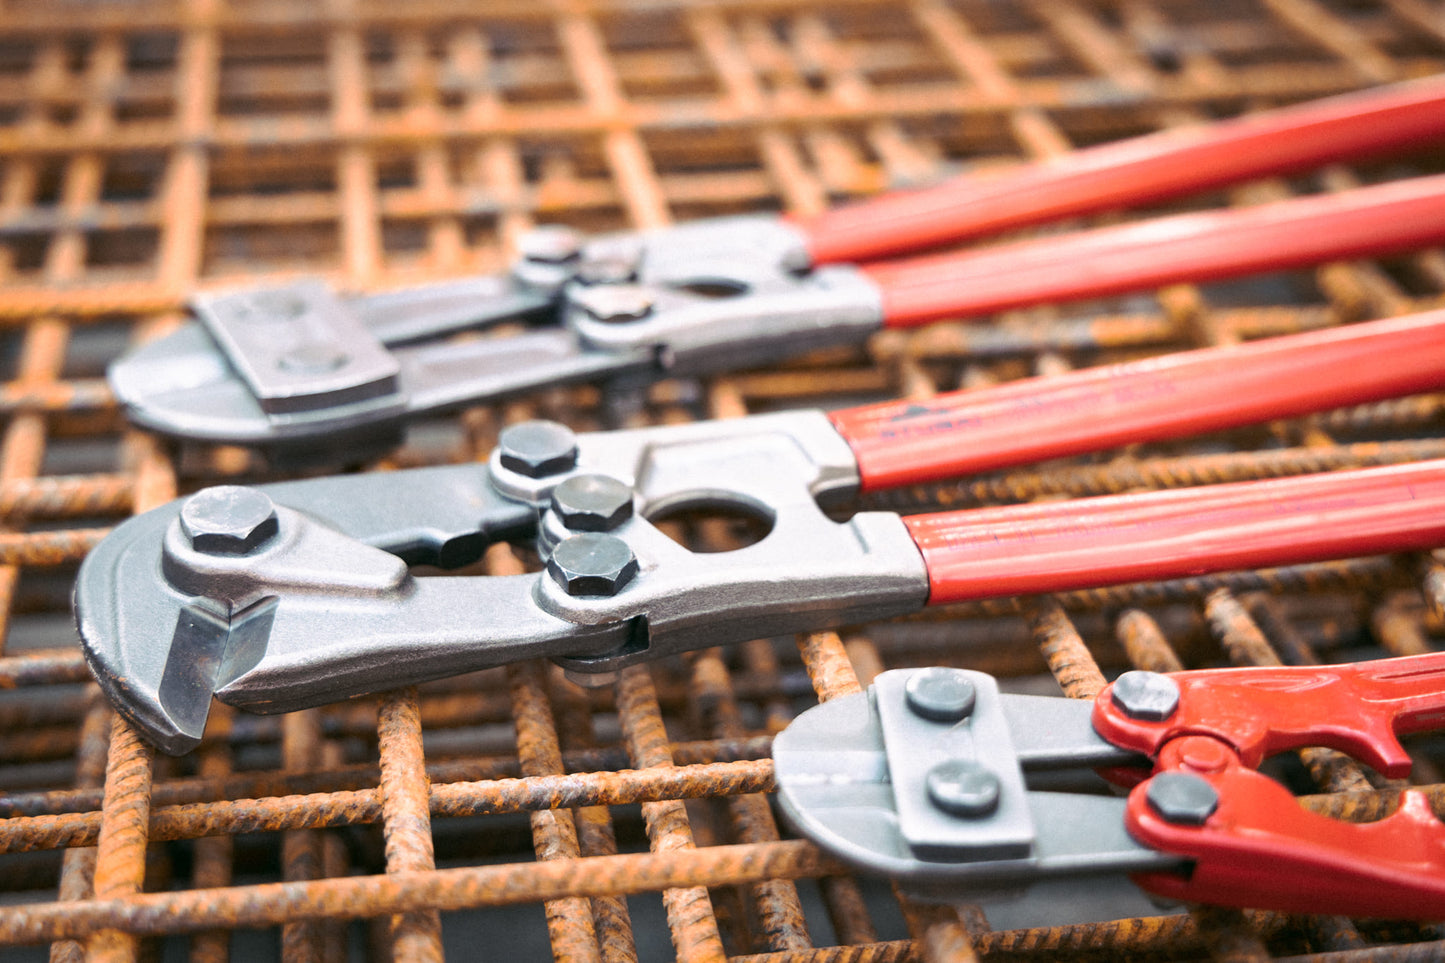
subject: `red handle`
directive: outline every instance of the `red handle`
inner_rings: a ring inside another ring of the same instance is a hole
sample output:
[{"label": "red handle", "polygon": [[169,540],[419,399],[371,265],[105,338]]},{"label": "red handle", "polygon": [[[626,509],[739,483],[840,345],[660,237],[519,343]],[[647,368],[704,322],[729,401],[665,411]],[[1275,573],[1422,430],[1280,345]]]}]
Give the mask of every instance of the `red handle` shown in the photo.
[{"label": "red handle", "polygon": [[830,418],[856,454],[864,492],[915,484],[1136,442],[1155,441],[1445,387],[1445,309],[1432,312],[1226,347],[1183,352],[1135,363],[1081,370],[1057,377],[1027,379],[995,387],[944,394],[924,402],[894,402],[832,412]]},{"label": "red handle", "polygon": [[1216,742],[1212,756],[1223,764],[1212,771],[1195,770],[1184,761],[1188,755],[1211,757],[1207,737],[1195,737],[1170,743],[1160,761],[1163,768],[1188,771],[1211,786],[1219,804],[1201,827],[1167,821],[1146,801],[1152,779],[1136,787],[1129,795],[1125,823],[1130,836],[1155,849],[1189,858],[1195,862],[1187,877],[1163,873],[1135,875],[1134,882],[1149,891],[1171,899],[1295,912],[1435,920],[1445,919],[1445,825],[1432,814],[1427,795],[1406,791],[1399,810],[1383,820],[1365,824],[1346,823],[1304,810],[1282,785],[1228,757],[1229,751]]},{"label": "red handle", "polygon": [[1181,690],[1177,709],[1166,719],[1154,721],[1130,718],[1111,698],[1112,684],[1096,697],[1093,719],[1095,729],[1113,745],[1155,757],[1167,743],[1189,735],[1207,735],[1228,744],[1246,767],[1255,768],[1267,757],[1288,750],[1311,746],[1332,747],[1362,760],[1392,779],[1407,776],[1412,762],[1396,736],[1445,727],[1445,652],[1343,665],[1195,670],[1170,674]]},{"label": "red handle", "polygon": [[1409,179],[1330,195],[1306,197],[1248,208],[1183,215],[958,253],[864,266],[863,270],[879,286],[886,327],[908,327],[944,318],[976,316],[1024,306],[1102,296],[1184,282],[1200,282],[1310,265],[1346,258],[1375,256],[1416,249],[1445,239],[1445,175]]},{"label": "red handle", "polygon": [[931,189],[894,195],[830,211],[802,223],[815,264],[860,261],[1070,216],[1152,202],[1262,175],[1299,170],[1334,161],[1415,148],[1445,134],[1445,77],[1434,78],[1323,100],[1202,127],[1170,131],[1078,151],[1049,162],[1026,166],[997,177],[966,176]]},{"label": "red handle", "polygon": [[1070,590],[1136,581],[1175,578],[1223,570],[1253,568],[1400,551],[1428,549],[1445,544],[1445,464],[1445,460],[1338,473],[1141,494],[913,516],[903,520],[923,556],[930,580],[929,605],[989,597]]}]

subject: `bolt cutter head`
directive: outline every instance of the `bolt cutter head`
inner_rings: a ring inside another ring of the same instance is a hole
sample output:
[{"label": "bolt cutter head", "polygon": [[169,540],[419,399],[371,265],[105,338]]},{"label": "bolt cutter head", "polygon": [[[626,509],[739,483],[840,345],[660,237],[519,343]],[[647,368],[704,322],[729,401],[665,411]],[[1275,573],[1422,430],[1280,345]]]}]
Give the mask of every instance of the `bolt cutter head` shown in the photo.
[{"label": "bolt cutter head", "polygon": [[1111,795],[1040,791],[1029,781],[1050,770],[1139,765],[1144,758],[1106,743],[1088,725],[1092,703],[1057,698],[1001,694],[994,678],[984,673],[948,668],[894,670],[880,674],[867,692],[836,698],[798,716],[773,742],[778,804],[791,825],[827,851],[866,872],[893,878],[912,896],[941,901],[1016,895],[1041,879],[1180,868],[1182,861],[1137,844],[1124,829],[1125,801]]},{"label": "bolt cutter head", "polygon": [[[311,463],[363,457],[396,444],[406,419],[559,384],[734,368],[817,347],[858,342],[882,323],[876,287],[852,267],[807,271],[803,237],[791,224],[771,216],[714,219],[650,231],[584,239],[567,229],[549,225],[522,239],[522,256],[509,272],[366,297],[340,298],[319,280],[301,281],[269,288],[200,294],[191,301],[198,322],[129,352],[110,367],[111,385],[131,418],[151,430],[185,439],[259,446],[280,461]],[[457,343],[437,340],[446,334],[508,320],[540,323],[518,334]]]},{"label": "bolt cutter head", "polygon": [[[577,436],[561,425],[532,423],[508,429],[489,463],[206,490],[122,523],[82,564],[75,593],[77,621],[89,663],[116,706],[166,751],[183,751],[199,740],[212,696],[256,712],[286,711],[527,658],[553,657],[579,677],[604,677],[630,663],[709,645],[877,618],[921,608],[928,596],[928,578],[918,551],[897,515],[867,512],[838,523],[821,508],[845,500],[858,484],[851,451],[822,413],[797,413]],[[757,513],[772,529],[759,543],[726,554],[694,554],[664,535],[650,519],[692,506],[723,506]],[[534,541],[547,567],[527,576],[417,576],[408,565],[466,566],[496,541]]]}]

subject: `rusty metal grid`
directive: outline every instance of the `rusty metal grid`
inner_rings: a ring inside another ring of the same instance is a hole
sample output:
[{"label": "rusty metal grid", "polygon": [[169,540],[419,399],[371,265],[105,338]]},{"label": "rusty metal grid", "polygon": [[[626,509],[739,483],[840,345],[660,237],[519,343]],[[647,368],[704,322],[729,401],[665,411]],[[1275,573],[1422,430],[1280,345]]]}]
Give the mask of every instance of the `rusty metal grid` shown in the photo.
[{"label": "rusty metal grid", "polygon": [[[854,691],[882,669],[939,662],[989,670],[1016,688],[1088,697],[1119,669],[1337,660],[1429,651],[1445,631],[1445,564],[1437,557],[1379,558],[963,606],[859,630],[753,643],[626,671],[609,689],[582,691],[539,662],[278,718],[216,711],[202,747],[179,761],[154,755],[98,698],[73,638],[67,594],[78,560],[119,519],[210,483],[274,477],[254,455],[226,447],[174,450],[124,426],[101,376],[107,358],[180,323],[183,297],[195,287],[313,273],[361,291],[504,266],[517,232],[544,220],[597,230],[765,208],[807,213],[850,197],[1060,153],[1078,146],[1445,69],[1445,8],[1436,0],[993,0],[656,2],[333,0],[312,7],[265,0],[3,0],[0,4],[0,323],[0,960],[442,959],[508,958],[823,961],[1020,959],[1421,960],[1445,956],[1445,931],[1424,926],[1216,910],[1096,909],[1089,921],[1062,922],[1047,904],[1003,927],[996,906],[922,907],[852,877],[779,827],[769,806],[769,738],[813,702]],[[632,393],[581,387],[421,424],[380,468],[484,458],[502,425],[539,414],[584,428],[655,423],[934,392],[1149,354],[1396,314],[1442,302],[1445,256],[1432,251],[1388,262],[1338,264],[1270,279],[1003,315],[989,329],[949,323],[781,367]],[[1175,444],[1154,445],[896,495],[891,507],[964,506],[1249,478],[1445,456],[1445,395],[1430,395]],[[1375,818],[1399,789],[1328,752],[1306,751],[1292,773],[1310,807],[1350,819]],[[1207,200],[1241,203],[1440,168],[1440,155],[1245,186]],[[1415,778],[1445,812],[1439,742],[1419,742]],[[741,531],[727,520],[679,521],[678,537],[723,548]],[[517,571],[524,562],[498,548],[484,570]]]}]

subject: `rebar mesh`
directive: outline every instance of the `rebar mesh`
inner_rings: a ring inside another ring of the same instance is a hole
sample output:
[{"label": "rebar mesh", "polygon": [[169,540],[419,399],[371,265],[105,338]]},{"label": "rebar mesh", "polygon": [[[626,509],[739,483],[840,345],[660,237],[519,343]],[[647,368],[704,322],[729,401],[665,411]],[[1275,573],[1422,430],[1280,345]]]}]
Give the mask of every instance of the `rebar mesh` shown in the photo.
[{"label": "rebar mesh", "polygon": [[[827,961],[1018,959],[1425,960],[1445,954],[1437,927],[1217,910],[1161,911],[1122,886],[1089,905],[920,906],[853,876],[780,827],[768,803],[770,738],[807,705],[856,690],[883,669],[937,663],[987,669],[1019,689],[1088,697],[1121,668],[1329,661],[1430,651],[1445,631],[1445,562],[1433,557],[1375,558],[958,606],[880,625],[706,652],[625,671],[610,689],[579,690],[547,663],[522,665],[279,718],[215,711],[202,747],[180,760],[155,755],[98,697],[76,643],[67,603],[77,561],[118,520],[210,483],[277,477],[256,455],[226,446],[173,448],[126,427],[102,378],[107,359],[180,323],[190,290],[307,274],[365,291],[504,267],[518,232],[544,221],[603,231],[755,209],[809,213],[854,197],[1058,154],[1081,146],[1445,69],[1445,8],[1436,0],[899,0],[688,0],[493,2],[328,0],[313,7],[266,0],[3,0],[0,20],[0,413],[0,958],[57,960],[530,958]],[[639,425],[935,392],[1179,349],[1304,330],[1440,304],[1445,256],[1434,250],[1384,262],[1336,264],[1255,281],[1010,313],[985,325],[949,323],[768,369],[636,390],[572,388],[421,423],[378,468],[484,459],[503,424],[542,415],[582,428]],[[1445,396],[1433,395],[899,493],[883,504],[910,510],[1219,482],[1445,455]],[[1348,819],[1376,817],[1398,790],[1346,759],[1306,752],[1291,774],[1310,806]],[[1252,184],[1185,203],[1243,202],[1435,169],[1442,156],[1425,151],[1399,161]],[[1417,742],[1415,777],[1445,811],[1439,743]],[[679,522],[678,537],[723,548],[738,534],[726,520]],[[522,561],[499,548],[484,570],[518,571]]]}]

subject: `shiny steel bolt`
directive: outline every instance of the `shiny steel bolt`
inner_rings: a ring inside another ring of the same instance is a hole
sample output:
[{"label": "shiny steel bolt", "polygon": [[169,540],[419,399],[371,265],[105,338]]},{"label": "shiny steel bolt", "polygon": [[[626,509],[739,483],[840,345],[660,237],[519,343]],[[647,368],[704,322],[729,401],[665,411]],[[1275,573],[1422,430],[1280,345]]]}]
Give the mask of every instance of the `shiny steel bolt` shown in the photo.
[{"label": "shiny steel bolt", "polygon": [[1166,772],[1155,776],[1150,780],[1146,789],[1146,799],[1152,809],[1161,817],[1170,823],[1193,826],[1202,826],[1218,807],[1219,797],[1212,785],[1203,778],[1193,774],[1180,772]]},{"label": "shiny steel bolt", "polygon": [[187,499],[180,512],[180,525],[196,551],[215,555],[240,555],[251,551],[276,535],[279,525],[273,502],[267,495],[255,489],[241,486],[215,486],[201,491]]},{"label": "shiny steel bolt", "polygon": [[629,518],[633,512],[633,493],[630,487],[609,476],[597,474],[571,476],[553,489],[551,506],[568,530],[583,532],[609,532]]},{"label": "shiny steel bolt", "polygon": [[642,286],[628,284],[609,284],[584,288],[571,295],[574,302],[583,308],[594,319],[608,323],[617,323],[640,320],[648,315],[654,307],[654,299],[652,293]]},{"label": "shiny steel bolt", "polygon": [[916,715],[937,722],[951,723],[962,721],[972,713],[976,698],[975,686],[962,670],[941,667],[932,667],[913,673],[904,685],[907,705]]},{"label": "shiny steel bolt", "polygon": [[582,533],[565,538],[554,547],[547,564],[548,571],[570,596],[612,596],[622,589],[638,572],[638,563],[626,542],[614,536],[594,533]]},{"label": "shiny steel bolt", "polygon": [[581,250],[582,236],[574,229],[561,225],[543,225],[523,233],[518,240],[519,253],[525,260],[549,264],[561,264],[576,258]]},{"label": "shiny steel bolt", "polygon": [[1136,670],[1123,673],[1114,683],[1111,696],[1113,703],[1131,719],[1146,721],[1162,721],[1168,719],[1177,709],[1180,698],[1179,686],[1175,680],[1166,675],[1154,672]]},{"label": "shiny steel bolt", "polygon": [[578,454],[575,434],[566,425],[544,420],[532,420],[507,427],[500,434],[498,441],[499,459],[502,466],[530,478],[542,478],[568,471],[576,466]]},{"label": "shiny steel bolt", "polygon": [[311,375],[328,373],[344,366],[349,360],[348,354],[337,345],[322,343],[311,343],[302,345],[283,354],[278,360],[277,365],[284,370],[294,373]]},{"label": "shiny steel bolt", "polygon": [[930,800],[937,808],[956,816],[974,818],[989,815],[997,808],[1000,797],[1000,782],[994,774],[977,763],[969,760],[950,760],[934,766],[926,775],[926,789]]},{"label": "shiny steel bolt", "polygon": [[611,239],[591,242],[583,252],[576,277],[582,284],[625,284],[635,280],[641,267],[643,254],[641,244],[634,239]]}]

